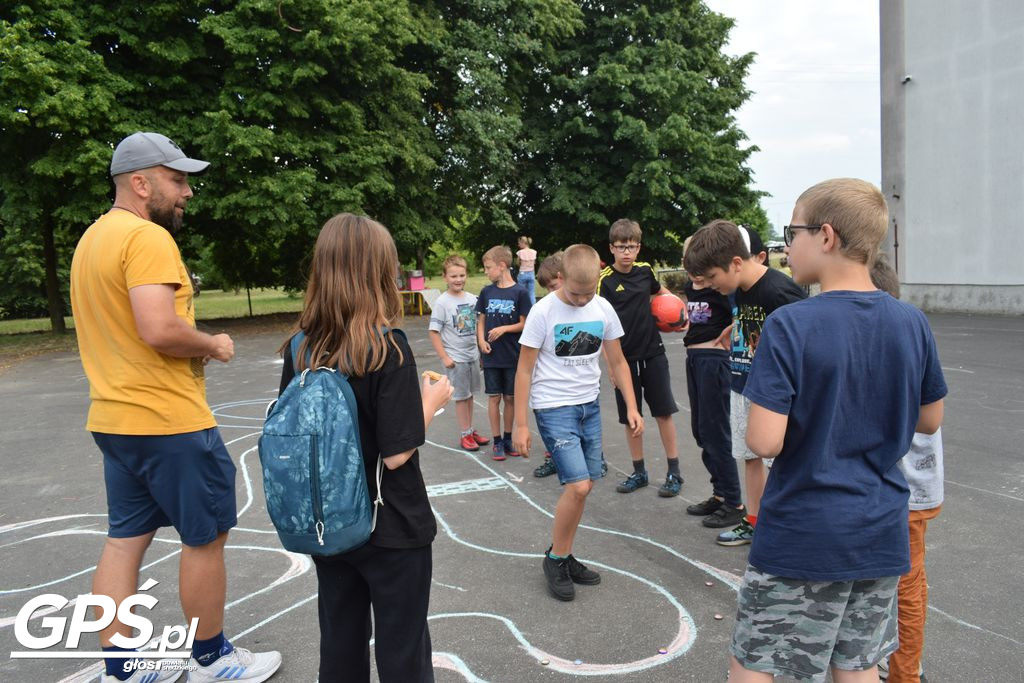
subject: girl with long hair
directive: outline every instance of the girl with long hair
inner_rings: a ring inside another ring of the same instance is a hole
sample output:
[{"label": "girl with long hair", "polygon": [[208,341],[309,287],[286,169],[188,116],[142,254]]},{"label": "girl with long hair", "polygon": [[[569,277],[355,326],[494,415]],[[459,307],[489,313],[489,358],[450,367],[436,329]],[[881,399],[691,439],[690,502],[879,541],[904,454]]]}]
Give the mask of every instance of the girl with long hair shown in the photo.
[{"label": "girl with long hair", "polygon": [[321,683],[370,680],[369,640],[376,637],[376,666],[381,681],[434,681],[427,618],[432,568],[431,545],[437,530],[420,469],[418,451],[433,416],[449,399],[453,390],[447,378],[419,380],[415,360],[404,334],[396,326],[401,320],[402,303],[395,279],[398,266],[396,247],[386,227],[368,217],[342,213],[326,221],[315,246],[303,310],[295,331],[305,333],[294,363],[287,342],[280,348],[285,360],[280,391],[308,365],[334,367],[347,376],[356,398],[360,438],[370,497],[376,499],[378,456],[384,462],[379,493],[385,502],[378,509],[375,529],[366,545],[336,556],[312,556],[317,572],[321,639],[319,677]]}]

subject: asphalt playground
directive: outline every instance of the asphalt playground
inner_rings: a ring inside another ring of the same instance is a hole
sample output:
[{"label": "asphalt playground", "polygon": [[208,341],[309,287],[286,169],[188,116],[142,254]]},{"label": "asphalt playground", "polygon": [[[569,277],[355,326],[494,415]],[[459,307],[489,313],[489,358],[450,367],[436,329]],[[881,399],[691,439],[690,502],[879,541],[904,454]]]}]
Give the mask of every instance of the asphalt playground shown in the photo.
[{"label": "asphalt playground", "polygon": [[[535,479],[531,474],[543,455],[494,463],[485,451],[472,455],[459,449],[453,408],[436,419],[421,450],[422,468],[438,521],[430,618],[436,676],[438,681],[725,681],[738,582],[745,565],[747,547],[725,548],[684,507],[709,495],[709,484],[690,433],[681,335],[665,335],[679,411],[677,421],[684,486],[680,498],[658,498],[655,485],[625,496],[614,485],[631,467],[607,382],[602,393],[605,453],[612,470],[593,490],[574,549],[580,559],[603,574],[599,587],[580,586],[575,602],[560,603],[548,596],[540,567],[559,490],[556,478]],[[1024,595],[1020,580],[1024,549],[1018,522],[1024,514],[1024,318],[933,315],[931,319],[949,386],[944,427],[947,502],[926,536],[930,596],[924,666],[931,683],[1024,681]],[[15,637],[15,617],[29,599],[50,592],[70,598],[87,593],[106,529],[101,456],[84,427],[88,401],[86,381],[76,354],[51,354],[27,360],[0,375],[0,683],[96,681],[99,664],[76,654],[99,649],[95,635],[85,634],[71,658],[11,658],[9,653],[26,650]],[[309,560],[281,550],[265,511],[256,445],[265,405],[275,395],[281,366],[274,352],[282,340],[278,333],[237,336],[235,360],[208,366],[208,397],[238,468],[239,527],[229,537],[226,633],[235,643],[255,650],[280,649],[285,661],[273,682],[308,683],[317,680],[316,580]],[[150,615],[158,631],[183,622],[177,599],[177,538],[164,529],[148,552],[141,578],[160,582],[148,592],[161,600]],[[426,318],[412,316],[404,323],[421,369],[440,369],[427,338]],[[647,437],[647,465],[660,484],[665,462],[655,428]],[[29,632],[45,636],[45,614],[37,612]],[[476,425],[487,425],[482,395],[476,407]],[[71,617],[73,606],[48,616]],[[44,653],[68,652],[59,644]]]}]

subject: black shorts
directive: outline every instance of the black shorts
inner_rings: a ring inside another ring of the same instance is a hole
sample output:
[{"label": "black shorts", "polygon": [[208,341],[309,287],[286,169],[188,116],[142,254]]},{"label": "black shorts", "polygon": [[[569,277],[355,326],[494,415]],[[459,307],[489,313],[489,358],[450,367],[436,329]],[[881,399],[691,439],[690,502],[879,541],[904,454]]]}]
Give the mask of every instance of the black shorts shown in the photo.
[{"label": "black shorts", "polygon": [[[667,417],[679,411],[672,393],[667,356],[663,353],[650,359],[639,361],[628,361],[638,411],[642,414],[642,400],[646,402],[652,417]],[[625,401],[621,392],[616,387],[615,396],[620,424],[627,424]]]},{"label": "black shorts", "polygon": [[515,389],[515,382],[516,368],[489,368],[485,367],[483,370],[484,375],[485,393],[490,396],[503,395],[507,397],[514,397]]}]

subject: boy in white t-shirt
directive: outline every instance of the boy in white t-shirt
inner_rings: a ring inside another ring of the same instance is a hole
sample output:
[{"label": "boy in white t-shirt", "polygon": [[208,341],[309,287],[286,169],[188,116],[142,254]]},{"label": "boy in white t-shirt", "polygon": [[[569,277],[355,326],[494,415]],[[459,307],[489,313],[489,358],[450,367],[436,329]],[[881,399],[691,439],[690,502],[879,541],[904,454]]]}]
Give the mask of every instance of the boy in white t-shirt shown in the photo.
[{"label": "boy in white t-shirt", "polygon": [[619,343],[624,331],[614,310],[606,300],[595,295],[601,262],[596,251],[587,245],[574,245],[565,250],[562,262],[563,285],[551,296],[544,297],[530,311],[520,338],[521,347],[515,380],[516,387],[514,446],[520,453],[528,453],[531,442],[525,407],[529,398],[542,439],[550,451],[564,490],[555,510],[552,543],[544,557],[543,567],[550,592],[559,600],[568,601],[575,598],[574,583],[593,585],[600,583],[600,575],[584,566],[572,554],[573,541],[593,482],[603,476],[601,422],[598,399],[601,373],[599,362],[603,344],[611,374],[623,390],[628,408],[627,421],[635,436],[643,432],[643,420],[636,409],[628,367]]},{"label": "boy in white t-shirt", "polygon": [[[918,683],[924,680],[921,662],[923,651],[928,600],[928,587],[925,563],[926,550],[925,537],[929,522],[939,516],[944,498],[944,473],[943,446],[940,427],[934,434],[914,433],[910,451],[897,463],[910,488],[908,521],[910,544],[911,570],[900,578],[898,588],[898,624],[899,646],[886,662],[879,663],[880,678],[891,683]],[[870,270],[871,282],[879,289],[899,299],[900,295],[899,277],[883,254],[878,254]]]},{"label": "boy in white t-shirt", "polygon": [[480,435],[473,427],[473,394],[480,389],[480,358],[476,335],[477,320],[475,312],[477,296],[464,290],[467,274],[467,261],[457,254],[451,254],[444,260],[443,275],[447,285],[446,292],[440,295],[432,307],[429,329],[430,340],[443,365],[454,390],[452,398],[455,402],[457,419],[460,427],[460,446],[467,451],[477,451],[479,446],[489,444],[490,440]]}]

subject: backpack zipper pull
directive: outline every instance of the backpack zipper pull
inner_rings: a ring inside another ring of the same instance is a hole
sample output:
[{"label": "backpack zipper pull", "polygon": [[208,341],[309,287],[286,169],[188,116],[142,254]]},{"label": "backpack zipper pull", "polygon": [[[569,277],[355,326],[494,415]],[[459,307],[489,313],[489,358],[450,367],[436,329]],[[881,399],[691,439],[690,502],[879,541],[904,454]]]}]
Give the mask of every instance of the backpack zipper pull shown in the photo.
[{"label": "backpack zipper pull", "polygon": [[325,527],[322,521],[317,521],[315,527],[319,546],[323,546],[324,544],[323,536]]}]

